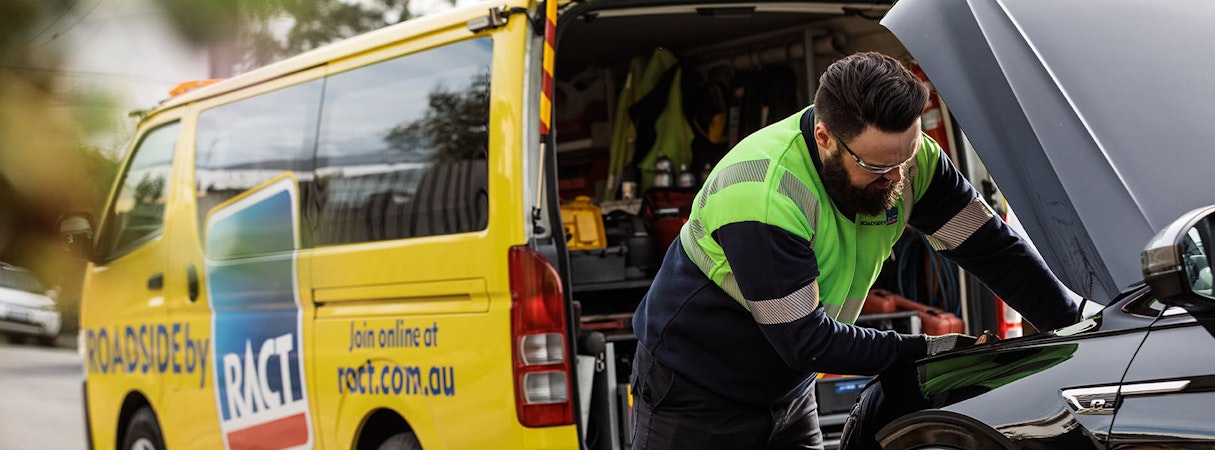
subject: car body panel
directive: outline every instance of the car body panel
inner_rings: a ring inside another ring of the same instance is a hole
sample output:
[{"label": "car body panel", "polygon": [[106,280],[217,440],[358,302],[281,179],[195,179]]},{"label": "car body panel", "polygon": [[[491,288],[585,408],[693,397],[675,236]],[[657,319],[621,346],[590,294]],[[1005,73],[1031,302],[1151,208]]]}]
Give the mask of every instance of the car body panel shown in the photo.
[{"label": "car body panel", "polygon": [[1124,396],[1118,400],[1116,415],[1110,435],[1111,448],[1126,448],[1139,446],[1189,448],[1215,448],[1215,431],[1210,414],[1205,414],[1215,402],[1215,346],[1210,345],[1213,337],[1196,319],[1187,313],[1161,319],[1149,330],[1140,350],[1129,367],[1122,383],[1123,387],[1152,384],[1158,385],[1172,381],[1185,383],[1184,387]]},{"label": "car body panel", "polygon": [[[1111,306],[1104,313],[1055,332],[1020,338],[928,360],[921,365],[925,391],[938,409],[970,417],[1000,432],[1020,448],[1102,448],[1114,415],[1078,413],[1063,394],[1071,389],[1119,385],[1124,367],[1130,363],[1144,336],[1133,328],[1105,327],[1104,314],[1126,314]],[[1151,318],[1140,318],[1145,324],[1150,322]]]},{"label": "car body panel", "polygon": [[[928,399],[929,408],[907,415],[876,433],[877,440],[888,440],[912,427],[939,428],[942,418],[954,417],[953,423],[967,423],[968,432],[1000,435],[1007,446],[1026,449],[1081,448],[1105,448],[1109,445],[1181,445],[1187,449],[1197,443],[1206,444],[1215,430],[1205,415],[1193,414],[1211,401],[1211,382],[1205,374],[1215,373],[1215,364],[1199,363],[1184,371],[1176,369],[1175,353],[1165,349],[1181,347],[1203,347],[1192,343],[1212,337],[1188,314],[1176,308],[1165,311],[1144,286],[1137,286],[1097,315],[1061,330],[1012,339],[930,358],[920,362],[921,385]],[[1186,389],[1157,392],[1147,391],[1144,387],[1171,384],[1187,375],[1194,381]],[[1195,356],[1204,357],[1209,351],[1197,348]],[[1144,332],[1157,323],[1153,337]],[[848,441],[843,448],[856,448],[855,442]]]},{"label": "car body panel", "polygon": [[[1215,86],[1201,75],[1215,69],[1215,60],[1195,56],[1192,44],[1215,41],[1215,30],[1206,25],[1215,15],[1215,4],[1196,0],[1155,4],[1090,0],[1068,2],[976,0],[916,0],[899,2],[882,22],[908,48],[945,99],[1051,268],[1074,292],[1104,302],[1141,277],[1138,268],[1140,245],[1178,215],[1211,202],[1206,190],[1184,189],[1188,180],[1207,179],[1207,166],[1178,162],[1210,160],[1210,143],[1215,140],[1215,128],[1205,123],[1215,110]],[[1148,61],[1169,61],[1167,71]]]}]

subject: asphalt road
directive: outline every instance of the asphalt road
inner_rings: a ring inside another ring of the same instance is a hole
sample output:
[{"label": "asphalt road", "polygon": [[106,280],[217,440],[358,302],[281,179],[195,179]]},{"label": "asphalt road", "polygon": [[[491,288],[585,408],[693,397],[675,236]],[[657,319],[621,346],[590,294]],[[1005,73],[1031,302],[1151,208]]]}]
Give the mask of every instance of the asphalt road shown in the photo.
[{"label": "asphalt road", "polygon": [[80,355],[72,349],[0,344],[0,449],[55,449],[70,450],[86,448],[82,406],[81,382],[83,378]]}]

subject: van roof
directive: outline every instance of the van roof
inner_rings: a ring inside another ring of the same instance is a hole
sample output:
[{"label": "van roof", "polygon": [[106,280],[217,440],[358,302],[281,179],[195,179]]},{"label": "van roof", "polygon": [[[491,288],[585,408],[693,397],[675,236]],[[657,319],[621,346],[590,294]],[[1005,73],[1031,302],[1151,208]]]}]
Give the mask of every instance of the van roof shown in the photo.
[{"label": "van roof", "polygon": [[464,27],[466,22],[485,14],[489,8],[501,5],[514,6],[525,6],[529,0],[484,1],[483,2],[408,20],[322,46],[314,49],[216,83],[194,89],[165,101],[148,112],[144,117],[152,117],[159,112],[238,90],[326,64],[331,61],[369,51],[401,41],[407,38],[437,32],[446,28]]}]

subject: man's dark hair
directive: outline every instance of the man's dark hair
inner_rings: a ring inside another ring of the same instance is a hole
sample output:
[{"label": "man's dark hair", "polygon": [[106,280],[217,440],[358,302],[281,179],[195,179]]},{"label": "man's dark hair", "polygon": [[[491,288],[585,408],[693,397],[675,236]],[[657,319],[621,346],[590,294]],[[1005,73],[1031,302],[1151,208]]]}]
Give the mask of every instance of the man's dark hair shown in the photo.
[{"label": "man's dark hair", "polygon": [[868,124],[884,132],[900,132],[908,129],[921,113],[927,101],[928,90],[920,80],[898,61],[884,54],[873,52],[865,52],[848,56],[830,65],[820,79],[815,98],[815,117],[824,123],[827,129],[842,139],[852,138],[860,134]]}]

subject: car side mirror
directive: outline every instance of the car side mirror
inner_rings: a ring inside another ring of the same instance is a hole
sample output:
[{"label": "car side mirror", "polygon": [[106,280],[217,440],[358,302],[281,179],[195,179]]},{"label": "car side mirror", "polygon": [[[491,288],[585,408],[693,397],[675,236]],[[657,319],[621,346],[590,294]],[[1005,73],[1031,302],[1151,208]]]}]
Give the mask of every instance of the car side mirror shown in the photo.
[{"label": "car side mirror", "polygon": [[94,237],[94,229],[92,215],[83,211],[78,213],[69,213],[60,218],[59,223],[60,244],[62,248],[69,253],[90,261],[93,255]]},{"label": "car side mirror", "polygon": [[1215,205],[1194,210],[1183,215],[1161,231],[1149,241],[1142,254],[1143,273],[1145,281],[1159,300],[1167,305],[1182,307],[1194,315],[1215,313],[1215,296],[1213,292],[1211,267],[1208,260],[1215,254],[1212,250],[1215,243]]}]

